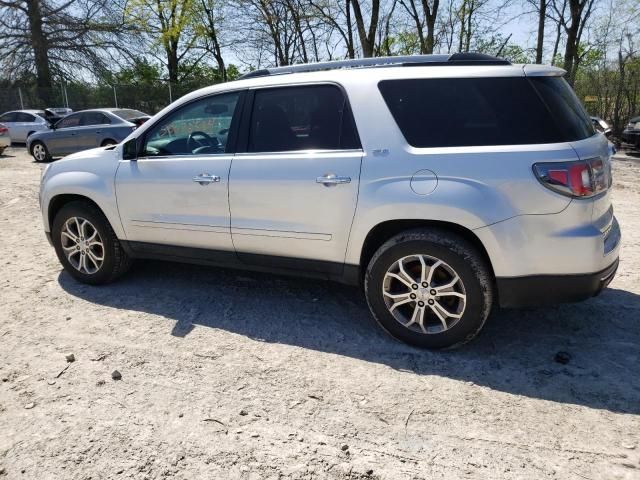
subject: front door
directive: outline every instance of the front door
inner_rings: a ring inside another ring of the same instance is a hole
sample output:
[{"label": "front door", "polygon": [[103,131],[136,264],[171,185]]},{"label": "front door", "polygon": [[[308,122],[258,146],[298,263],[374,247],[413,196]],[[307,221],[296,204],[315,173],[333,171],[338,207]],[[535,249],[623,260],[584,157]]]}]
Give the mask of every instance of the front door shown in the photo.
[{"label": "front door", "polygon": [[238,146],[245,151],[235,155],[231,168],[230,187],[231,230],[235,248],[241,260],[252,265],[266,265],[340,273],[343,267],[346,248],[357,200],[362,152],[346,96],[338,85],[317,85],[279,87],[252,90],[246,101],[252,103],[252,108],[245,108],[245,112],[251,111],[250,121],[242,123],[247,127],[246,137]]},{"label": "front door", "polygon": [[232,92],[198,99],[180,107],[159,120],[144,135],[141,155],[135,160],[121,160],[116,175],[116,192],[119,212],[127,238],[131,242],[209,249],[233,252],[230,233],[230,223],[228,197],[228,174],[232,158],[233,133],[237,123],[235,111],[239,108],[242,92]]}]

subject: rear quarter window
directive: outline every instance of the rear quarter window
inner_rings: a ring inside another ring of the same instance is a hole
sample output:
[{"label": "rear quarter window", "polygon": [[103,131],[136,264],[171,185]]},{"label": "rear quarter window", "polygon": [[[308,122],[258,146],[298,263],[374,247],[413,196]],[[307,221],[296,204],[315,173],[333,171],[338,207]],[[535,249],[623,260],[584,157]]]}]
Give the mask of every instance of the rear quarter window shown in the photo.
[{"label": "rear quarter window", "polygon": [[508,145],[552,143],[583,139],[593,134],[593,128],[580,104],[568,85],[561,78],[545,78],[541,80],[555,80],[564,83],[569,92],[554,83],[541,85],[541,91],[526,77],[492,77],[488,78],[459,78],[391,80],[379,82],[379,89],[390,111],[408,143],[415,147],[442,147]]}]

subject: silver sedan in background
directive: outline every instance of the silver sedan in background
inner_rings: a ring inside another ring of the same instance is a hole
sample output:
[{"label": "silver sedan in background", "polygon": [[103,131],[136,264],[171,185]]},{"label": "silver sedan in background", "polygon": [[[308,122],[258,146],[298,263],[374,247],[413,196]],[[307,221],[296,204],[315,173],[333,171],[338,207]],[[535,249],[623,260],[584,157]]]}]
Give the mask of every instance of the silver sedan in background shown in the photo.
[{"label": "silver sedan in background", "polygon": [[3,113],[0,117],[0,123],[3,123],[8,129],[13,142],[26,142],[26,140],[33,132],[49,130],[49,123],[45,117],[45,112],[41,110],[17,110]]},{"label": "silver sedan in background", "polygon": [[53,126],[51,130],[35,133],[27,139],[27,149],[36,161],[47,161],[54,157],[63,156],[80,151],[103,146],[118,144],[140,125],[150,117],[140,111],[129,109],[105,108],[101,109],[85,110],[67,115]]}]

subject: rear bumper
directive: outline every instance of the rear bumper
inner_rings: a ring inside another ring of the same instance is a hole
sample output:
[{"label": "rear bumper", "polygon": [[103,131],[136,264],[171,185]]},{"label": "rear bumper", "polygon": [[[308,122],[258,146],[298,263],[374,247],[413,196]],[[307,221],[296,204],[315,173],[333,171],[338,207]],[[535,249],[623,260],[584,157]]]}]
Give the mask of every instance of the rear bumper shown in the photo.
[{"label": "rear bumper", "polygon": [[501,278],[496,278],[500,307],[506,307],[539,306],[581,301],[597,295],[612,281],[618,268],[619,261],[617,257],[612,264],[603,270],[595,273],[579,275],[542,275],[521,277]]}]

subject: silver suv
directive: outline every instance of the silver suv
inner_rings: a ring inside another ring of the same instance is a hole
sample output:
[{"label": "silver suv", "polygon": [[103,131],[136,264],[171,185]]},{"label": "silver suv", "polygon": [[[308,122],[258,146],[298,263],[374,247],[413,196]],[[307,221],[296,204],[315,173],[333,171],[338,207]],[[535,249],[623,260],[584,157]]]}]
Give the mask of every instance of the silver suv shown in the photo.
[{"label": "silver suv", "polygon": [[43,173],[40,199],[45,230],[64,268],[77,280],[91,284],[108,283],[124,273],[135,258],[155,258],[312,276],[363,286],[373,317],[392,336],[419,347],[442,348],[466,343],[480,331],[494,305],[507,307],[583,300],[599,293],[612,279],[617,268],[620,231],[611,206],[610,150],[606,138],[597,132],[558,68],[535,65],[518,65],[474,53],[353,60],[258,70],[236,81],[193,92],[161,111],[119,145],[86,151],[49,165]]}]

